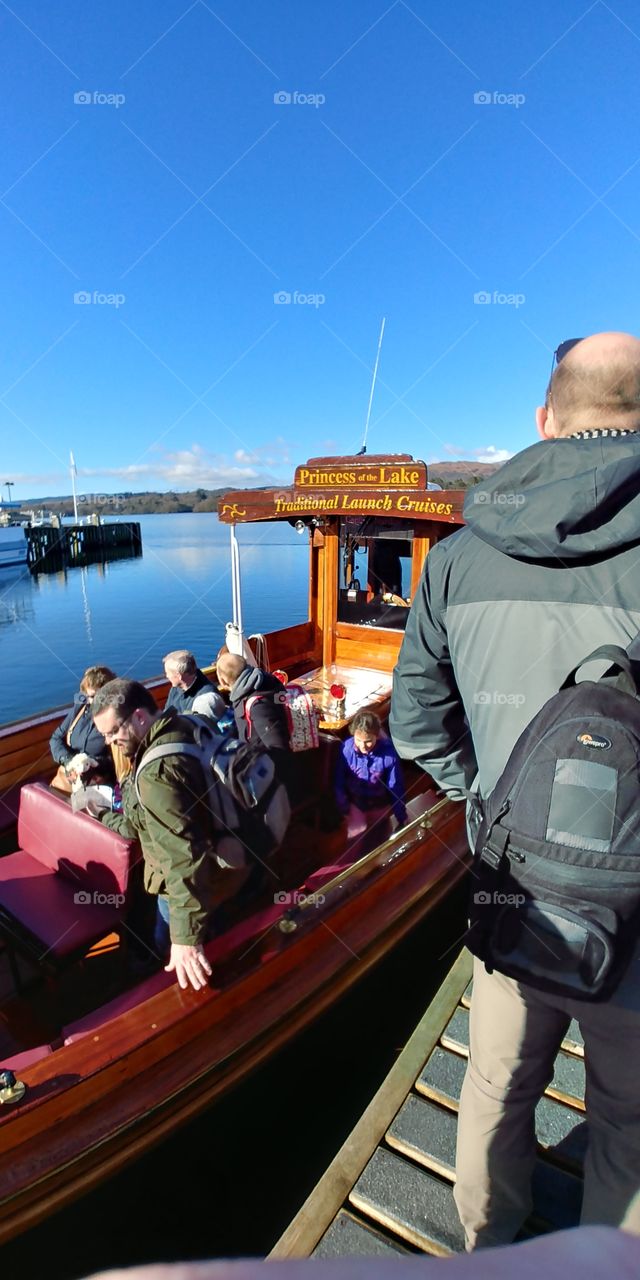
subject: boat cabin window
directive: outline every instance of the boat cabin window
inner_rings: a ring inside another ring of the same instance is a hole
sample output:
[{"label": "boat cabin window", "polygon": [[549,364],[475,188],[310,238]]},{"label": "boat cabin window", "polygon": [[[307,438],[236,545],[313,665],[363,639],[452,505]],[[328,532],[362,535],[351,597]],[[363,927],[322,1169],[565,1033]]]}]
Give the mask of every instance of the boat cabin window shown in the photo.
[{"label": "boat cabin window", "polygon": [[413,528],[405,523],[373,517],[347,517],[340,521],[338,622],[404,630],[409,612],[413,537]]}]

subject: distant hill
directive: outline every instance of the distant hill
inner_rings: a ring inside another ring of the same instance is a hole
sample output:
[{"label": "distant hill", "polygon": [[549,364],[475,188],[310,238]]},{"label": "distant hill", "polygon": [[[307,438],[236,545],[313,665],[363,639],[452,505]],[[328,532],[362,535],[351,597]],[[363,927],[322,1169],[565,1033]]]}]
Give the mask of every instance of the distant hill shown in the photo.
[{"label": "distant hill", "polygon": [[[211,490],[201,488],[185,492],[169,491],[164,493],[149,491],[140,493],[124,492],[112,495],[102,494],[78,494],[77,498],[79,515],[85,516],[97,511],[103,515],[129,515],[201,512],[216,512],[219,498],[232,490],[228,487]],[[446,461],[428,464],[428,476],[430,481],[438,483],[444,488],[466,488],[488,477],[498,470],[500,464],[494,463],[489,464],[470,461]],[[63,497],[41,497],[27,500],[22,504],[23,508],[44,508],[60,515],[73,516],[73,501],[71,495]],[[256,488],[280,488],[283,486],[256,486]]]},{"label": "distant hill", "polygon": [[495,473],[502,464],[496,463],[484,463],[468,461],[445,461],[428,464],[428,480],[441,484],[445,488],[466,488],[487,478]]}]

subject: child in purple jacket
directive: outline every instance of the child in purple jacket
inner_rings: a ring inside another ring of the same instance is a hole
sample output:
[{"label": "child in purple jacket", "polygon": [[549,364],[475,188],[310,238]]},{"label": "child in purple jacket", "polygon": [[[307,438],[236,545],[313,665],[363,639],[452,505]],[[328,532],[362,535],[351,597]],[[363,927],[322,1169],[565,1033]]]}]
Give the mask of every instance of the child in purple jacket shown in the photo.
[{"label": "child in purple jacket", "polygon": [[406,819],[403,779],[398,756],[390,739],[383,734],[380,720],[373,712],[363,711],[356,714],[350,725],[351,738],[344,743],[337,764],[335,780],[335,795],[339,810],[348,818],[348,837],[354,840],[361,837],[367,829],[372,829],[377,844],[388,835],[388,823],[384,823],[384,812],[393,803],[393,814],[400,826]]}]

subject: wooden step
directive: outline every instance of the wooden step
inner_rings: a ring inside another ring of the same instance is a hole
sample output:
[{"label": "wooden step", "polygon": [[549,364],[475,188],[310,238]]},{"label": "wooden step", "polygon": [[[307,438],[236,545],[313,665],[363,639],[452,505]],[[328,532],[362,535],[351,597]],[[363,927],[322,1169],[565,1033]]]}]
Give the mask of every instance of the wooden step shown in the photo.
[{"label": "wooden step", "polygon": [[[412,1093],[406,1100],[386,1134],[387,1143],[402,1156],[413,1160],[442,1177],[454,1181],[456,1148],[457,1115]],[[549,1160],[540,1158],[536,1163],[533,1180],[534,1212],[536,1222],[557,1230],[577,1226],[582,1198],[582,1181],[565,1170],[557,1167]]]},{"label": "wooden step", "polygon": [[[581,1169],[586,1147],[586,1122],[581,1111],[545,1095],[540,1101],[536,1109],[536,1132],[539,1144],[558,1162],[571,1169]],[[459,1054],[437,1047],[431,1055],[416,1082],[415,1088],[418,1093],[453,1110],[457,1110],[467,1063],[466,1059]]]},{"label": "wooden step", "polygon": [[351,1205],[393,1234],[426,1252],[444,1257],[464,1249],[464,1237],[453,1199],[452,1186],[383,1148],[377,1149],[350,1194]]},{"label": "wooden step", "polygon": [[[574,1052],[568,1053],[561,1051],[556,1060],[553,1079],[546,1091],[549,1096],[584,1110],[585,1078],[584,1058]],[[441,1035],[441,1046],[468,1057],[469,1047],[469,1011],[460,1004]]]},{"label": "wooden step", "polygon": [[337,1215],[311,1255],[316,1258],[328,1258],[358,1256],[409,1256],[409,1252],[398,1243],[372,1227],[364,1221],[343,1209]]}]

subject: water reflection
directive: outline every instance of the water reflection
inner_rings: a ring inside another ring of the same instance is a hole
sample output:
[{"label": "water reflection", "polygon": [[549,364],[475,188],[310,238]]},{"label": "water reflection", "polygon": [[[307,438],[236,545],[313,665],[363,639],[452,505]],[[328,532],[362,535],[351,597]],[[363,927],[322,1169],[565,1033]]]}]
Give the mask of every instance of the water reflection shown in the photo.
[{"label": "water reflection", "polygon": [[[229,531],[213,514],[182,514],[140,517],[143,557],[110,560],[36,576],[10,569],[0,581],[0,641],[4,677],[0,685],[0,724],[70,701],[87,666],[105,663],[120,675],[141,679],[161,674],[163,654],[175,648],[191,648],[201,666],[213,659],[223,641],[225,623],[232,618]],[[242,569],[244,627],[248,633],[265,632],[304,621],[308,615],[309,543],[287,525],[263,524],[238,529]]]},{"label": "water reflection", "polygon": [[35,611],[33,598],[32,581],[29,573],[20,568],[21,567],[0,569],[0,628],[10,627],[20,622],[32,622],[35,618]]}]

